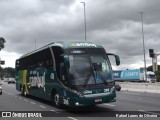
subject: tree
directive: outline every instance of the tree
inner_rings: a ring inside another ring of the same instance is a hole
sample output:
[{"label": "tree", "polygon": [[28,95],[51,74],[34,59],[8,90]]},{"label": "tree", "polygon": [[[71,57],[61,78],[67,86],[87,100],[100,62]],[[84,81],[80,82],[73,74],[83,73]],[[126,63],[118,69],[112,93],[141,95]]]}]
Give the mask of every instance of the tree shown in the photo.
[{"label": "tree", "polygon": [[[150,67],[147,67],[147,71],[152,71],[152,66],[148,66]],[[158,71],[160,71],[160,65],[158,65]]]},{"label": "tree", "polygon": [[160,71],[157,71],[155,72],[156,76],[157,82],[160,82]]},{"label": "tree", "polygon": [[[6,42],[4,38],[2,37],[0,37],[0,50],[4,48],[4,43]],[[4,74],[3,67],[2,69],[0,65],[0,78],[2,79],[4,75]],[[1,63],[0,62],[0,64],[1,64]]]},{"label": "tree", "polygon": [[150,67],[147,67],[147,71],[152,71],[152,66],[148,66]]},{"label": "tree", "polygon": [[4,68],[4,76],[7,77],[15,77],[16,72],[14,68],[8,67],[6,68]]},{"label": "tree", "polygon": [[2,37],[0,37],[0,50],[4,48],[4,43],[6,42],[4,38]]},{"label": "tree", "polygon": [[4,76],[3,68],[0,66],[0,79],[2,80]]}]

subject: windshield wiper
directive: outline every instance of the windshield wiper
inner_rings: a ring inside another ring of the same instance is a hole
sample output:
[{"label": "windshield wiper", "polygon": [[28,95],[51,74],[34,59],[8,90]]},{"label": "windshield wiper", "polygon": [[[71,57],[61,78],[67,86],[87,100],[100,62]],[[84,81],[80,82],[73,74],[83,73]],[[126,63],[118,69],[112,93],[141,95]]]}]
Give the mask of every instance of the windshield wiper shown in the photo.
[{"label": "windshield wiper", "polygon": [[90,69],[88,73],[87,71],[87,77],[83,86],[86,87],[87,84],[89,80],[91,75],[91,73]]},{"label": "windshield wiper", "polygon": [[96,71],[101,77],[103,79],[101,79],[106,86],[108,83],[100,72]]},{"label": "windshield wiper", "polygon": [[[106,86],[108,84],[105,79],[103,75],[99,72],[98,71],[96,65],[96,63],[92,63],[92,69],[94,72],[95,75],[96,73],[100,75],[102,79],[101,79]],[[96,78],[95,77],[95,79],[96,79]]]}]

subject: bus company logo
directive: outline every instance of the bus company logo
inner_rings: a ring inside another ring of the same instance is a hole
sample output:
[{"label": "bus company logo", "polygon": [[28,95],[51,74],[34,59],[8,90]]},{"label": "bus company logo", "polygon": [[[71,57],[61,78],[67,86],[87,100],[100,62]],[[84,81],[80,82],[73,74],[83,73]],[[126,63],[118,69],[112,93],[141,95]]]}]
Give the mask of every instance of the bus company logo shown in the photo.
[{"label": "bus company logo", "polygon": [[11,114],[11,112],[2,112],[2,117],[12,117]]},{"label": "bus company logo", "polygon": [[88,43],[74,43],[70,46],[72,46],[85,47],[85,46],[90,47],[97,47],[96,44]]},{"label": "bus company logo", "polygon": [[39,88],[44,88],[44,92],[45,90],[45,72],[41,75],[40,76],[39,72],[35,71],[31,71],[30,74],[32,73],[33,76],[30,77],[31,85],[33,88],[35,86]]}]

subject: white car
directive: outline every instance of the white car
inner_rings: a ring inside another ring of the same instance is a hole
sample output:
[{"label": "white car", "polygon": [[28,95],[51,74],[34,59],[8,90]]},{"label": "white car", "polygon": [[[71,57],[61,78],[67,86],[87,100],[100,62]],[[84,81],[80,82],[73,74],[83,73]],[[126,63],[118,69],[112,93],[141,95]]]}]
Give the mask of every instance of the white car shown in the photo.
[{"label": "white car", "polygon": [[9,78],[8,83],[8,84],[12,83],[15,84],[16,83],[15,78]]}]

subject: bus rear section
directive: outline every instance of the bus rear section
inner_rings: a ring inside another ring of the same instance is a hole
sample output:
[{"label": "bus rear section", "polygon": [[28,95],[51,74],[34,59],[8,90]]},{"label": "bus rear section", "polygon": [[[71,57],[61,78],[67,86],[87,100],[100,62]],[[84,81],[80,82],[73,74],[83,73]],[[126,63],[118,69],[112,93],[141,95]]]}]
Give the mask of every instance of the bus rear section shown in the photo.
[{"label": "bus rear section", "polygon": [[[16,86],[17,90],[21,90],[23,94],[31,95],[52,101],[55,106],[65,105],[70,107],[83,106],[98,104],[107,103],[116,101],[115,83],[113,79],[113,75],[111,65],[108,56],[110,55],[114,55],[118,66],[120,63],[119,57],[117,55],[106,53],[103,47],[95,44],[83,42],[76,42],[65,43],[61,42],[59,43],[54,43],[46,46],[47,50],[46,49],[42,49],[37,52],[34,52],[18,60],[17,59],[17,81],[18,81]],[[24,64],[18,63],[23,61],[30,63],[30,67],[18,67],[19,66]],[[46,66],[46,60],[51,60],[50,66]],[[39,61],[44,61],[40,66],[36,65],[31,65],[34,64],[39,63]]]}]

